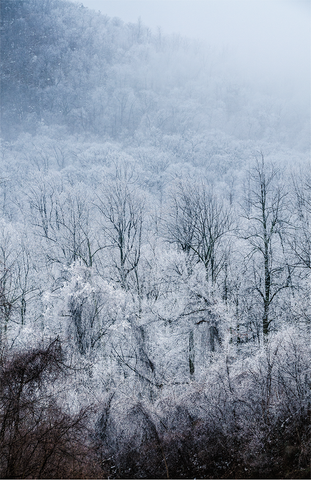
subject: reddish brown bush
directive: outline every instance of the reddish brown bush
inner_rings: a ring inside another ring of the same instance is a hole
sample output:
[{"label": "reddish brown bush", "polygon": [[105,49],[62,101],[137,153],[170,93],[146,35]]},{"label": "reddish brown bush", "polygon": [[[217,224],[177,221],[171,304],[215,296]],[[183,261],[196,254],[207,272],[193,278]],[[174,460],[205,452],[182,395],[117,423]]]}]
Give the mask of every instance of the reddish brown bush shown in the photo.
[{"label": "reddish brown bush", "polygon": [[46,348],[38,349],[17,355],[10,359],[3,360],[0,371],[0,478],[83,478],[98,477],[102,475],[100,468],[96,466],[94,451],[89,440],[88,421],[90,409],[82,409],[76,415],[71,415],[62,411],[50,389],[51,383],[66,373],[60,341],[55,340]]}]

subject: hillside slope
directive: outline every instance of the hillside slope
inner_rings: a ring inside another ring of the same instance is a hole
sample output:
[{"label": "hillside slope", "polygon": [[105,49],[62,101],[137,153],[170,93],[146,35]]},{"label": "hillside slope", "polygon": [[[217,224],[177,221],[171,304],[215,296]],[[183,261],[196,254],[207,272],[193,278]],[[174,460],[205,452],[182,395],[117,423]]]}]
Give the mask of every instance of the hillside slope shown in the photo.
[{"label": "hillside slope", "polygon": [[203,134],[216,129],[240,139],[263,140],[305,149],[308,144],[308,120],[289,99],[275,98],[254,85],[246,84],[241,73],[233,70],[225,54],[178,36],[167,36],[152,34],[148,28],[139,22],[135,24],[124,24],[121,20],[112,19],[84,8],[80,5],[59,0],[22,0],[15,2],[4,0],[1,4],[1,51],[2,134],[15,137],[20,130],[35,133],[40,125],[63,125],[68,133],[93,134],[99,139],[120,139],[128,141],[136,135],[142,143],[156,132],[168,135],[193,135]]}]

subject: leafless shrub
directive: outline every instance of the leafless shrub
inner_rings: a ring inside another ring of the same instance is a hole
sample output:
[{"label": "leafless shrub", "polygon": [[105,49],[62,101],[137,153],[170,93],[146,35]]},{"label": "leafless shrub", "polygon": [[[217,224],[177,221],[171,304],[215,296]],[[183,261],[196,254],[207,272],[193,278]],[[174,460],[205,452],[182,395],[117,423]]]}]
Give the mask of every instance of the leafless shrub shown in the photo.
[{"label": "leafless shrub", "polygon": [[65,366],[60,342],[57,338],[46,348],[41,348],[17,355],[10,359],[3,359],[0,369],[1,386],[0,391],[0,478],[74,478],[97,477],[102,474],[94,461],[94,452],[89,438],[88,420],[90,413],[90,408],[81,409],[77,414],[71,415],[63,411],[57,403],[55,394],[52,393],[51,385],[61,374],[65,374]]}]

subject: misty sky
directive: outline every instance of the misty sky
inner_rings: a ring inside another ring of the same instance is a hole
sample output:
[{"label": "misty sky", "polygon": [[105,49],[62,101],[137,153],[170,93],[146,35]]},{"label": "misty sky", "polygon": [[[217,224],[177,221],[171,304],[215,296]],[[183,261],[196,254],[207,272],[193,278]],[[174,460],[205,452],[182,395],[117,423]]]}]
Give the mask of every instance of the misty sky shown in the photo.
[{"label": "misty sky", "polygon": [[310,52],[310,0],[82,0],[84,6],[101,11],[111,17],[117,16],[126,22],[136,22],[140,16],[144,24],[150,27],[154,32],[159,26],[164,33],[179,33],[187,36],[199,38],[214,46],[229,49],[235,62],[247,79],[252,76],[265,83],[275,84],[290,91],[294,89],[297,97],[306,98],[310,91],[310,65],[311,61]]}]

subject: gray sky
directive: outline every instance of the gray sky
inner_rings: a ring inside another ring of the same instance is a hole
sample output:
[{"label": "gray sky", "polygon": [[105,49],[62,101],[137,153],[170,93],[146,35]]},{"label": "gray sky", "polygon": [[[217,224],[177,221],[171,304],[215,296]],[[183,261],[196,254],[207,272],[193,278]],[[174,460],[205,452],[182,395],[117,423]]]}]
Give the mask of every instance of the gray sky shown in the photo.
[{"label": "gray sky", "polygon": [[311,26],[310,15],[311,0],[81,0],[84,6],[97,10],[111,17],[117,16],[126,22],[136,22],[139,16],[145,25],[156,31],[157,27],[161,27],[163,33],[176,33],[204,40],[209,44],[220,48],[224,47],[235,53],[234,61],[245,74],[246,78],[254,77],[264,82],[278,85],[283,88],[295,91],[296,96],[303,98],[310,92],[310,66],[311,62],[310,51],[311,38],[310,33]]}]

